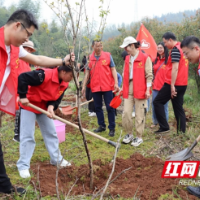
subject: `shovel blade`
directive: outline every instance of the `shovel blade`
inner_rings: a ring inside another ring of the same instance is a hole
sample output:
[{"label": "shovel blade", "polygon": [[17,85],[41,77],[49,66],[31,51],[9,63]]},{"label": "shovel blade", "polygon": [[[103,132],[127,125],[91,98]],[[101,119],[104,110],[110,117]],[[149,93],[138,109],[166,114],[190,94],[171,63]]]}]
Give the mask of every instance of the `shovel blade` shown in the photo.
[{"label": "shovel blade", "polygon": [[188,154],[175,157],[172,157],[168,160],[171,161],[184,161],[192,157],[193,155],[192,151],[191,153],[190,151]]},{"label": "shovel blade", "polygon": [[60,108],[61,112],[65,115],[71,115],[74,113],[72,111],[74,110],[70,107],[72,106],[66,106],[68,107],[64,107]]},{"label": "shovel blade", "polygon": [[189,148],[187,148],[183,150],[182,151],[175,154],[171,155],[166,159],[168,160],[173,161],[177,161],[175,160],[179,161],[184,160],[187,156],[192,154],[193,153],[189,151]]}]

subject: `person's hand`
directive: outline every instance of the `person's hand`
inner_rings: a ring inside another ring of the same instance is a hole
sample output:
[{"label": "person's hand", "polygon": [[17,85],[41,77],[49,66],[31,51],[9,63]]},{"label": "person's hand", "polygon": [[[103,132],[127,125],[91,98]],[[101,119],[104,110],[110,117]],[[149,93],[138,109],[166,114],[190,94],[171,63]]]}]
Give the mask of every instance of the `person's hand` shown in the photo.
[{"label": "person's hand", "polygon": [[171,85],[171,97],[172,99],[177,96],[177,94],[176,89],[174,85]]},{"label": "person's hand", "polygon": [[86,91],[85,87],[83,87],[81,93],[82,91],[82,96],[85,97],[85,89]]},{"label": "person's hand", "polygon": [[53,105],[49,105],[47,111],[50,113],[47,115],[49,118],[53,118],[54,114],[54,109],[53,111],[54,107]]},{"label": "person's hand", "polygon": [[116,91],[116,94],[119,90],[119,88],[118,84],[116,84],[114,85],[114,89],[113,93],[115,93]]},{"label": "person's hand", "polygon": [[[70,54],[69,54],[67,55],[66,56],[64,59],[65,61],[65,65],[69,65],[70,63]],[[71,61],[74,62],[75,60],[75,55],[72,51],[71,56]]]},{"label": "person's hand", "polygon": [[146,92],[145,93],[146,100],[147,99],[151,98],[150,97],[150,88],[147,88]]},{"label": "person's hand", "polygon": [[200,77],[200,69],[198,69],[198,74]]},{"label": "person's hand", "polygon": [[28,106],[29,102],[30,101],[26,98],[22,98],[18,100],[23,104],[21,105]]}]

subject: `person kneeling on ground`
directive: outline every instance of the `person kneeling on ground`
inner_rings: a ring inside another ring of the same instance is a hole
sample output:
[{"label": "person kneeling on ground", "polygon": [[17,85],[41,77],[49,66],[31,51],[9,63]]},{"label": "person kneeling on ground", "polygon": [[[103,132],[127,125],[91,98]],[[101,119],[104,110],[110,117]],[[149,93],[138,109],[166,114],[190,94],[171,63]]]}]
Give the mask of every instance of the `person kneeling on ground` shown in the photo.
[{"label": "person kneeling on ground", "polygon": [[[150,57],[146,54],[139,50],[140,43],[130,36],[125,38],[123,43],[120,47],[125,49],[129,55],[126,56],[124,67],[123,86],[124,109],[122,117],[122,124],[127,133],[127,134],[123,140],[126,144],[131,142],[131,145],[135,146],[139,146],[143,142],[142,135],[144,131],[145,121],[145,117],[147,105],[147,100],[150,96],[150,90],[152,83],[153,76],[152,73],[152,63]],[[135,103],[135,110],[136,114],[135,119],[135,125],[137,137],[134,138],[132,133],[133,129],[132,114],[132,110]]]},{"label": "person kneeling on ground", "polygon": [[[29,72],[24,73],[19,76],[18,81],[18,91],[20,98],[21,115],[20,132],[20,157],[17,163],[19,173],[22,178],[26,178],[30,177],[29,171],[31,158],[33,154],[35,146],[34,131],[35,133],[35,120],[37,120],[47,149],[50,156],[50,164],[57,165],[57,160],[62,168],[71,165],[68,161],[64,160],[60,152],[59,147],[59,143],[54,123],[52,118],[54,114],[54,110],[58,108],[65,91],[73,77],[72,70],[69,66],[61,66],[54,69],[40,69]],[[47,116],[27,106],[29,102],[43,109],[47,110],[50,114]]]}]

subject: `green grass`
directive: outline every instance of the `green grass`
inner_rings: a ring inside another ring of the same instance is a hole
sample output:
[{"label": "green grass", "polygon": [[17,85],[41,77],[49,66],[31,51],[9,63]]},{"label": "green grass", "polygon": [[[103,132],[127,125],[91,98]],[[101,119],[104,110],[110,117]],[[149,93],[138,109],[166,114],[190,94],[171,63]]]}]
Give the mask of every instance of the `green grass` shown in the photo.
[{"label": "green grass", "polygon": [[[16,165],[16,163],[19,157],[19,144],[13,141],[12,139],[14,135],[14,119],[6,114],[3,118],[2,128],[0,128],[1,140],[3,147],[5,163],[8,174],[13,184],[25,187],[27,189],[27,193],[24,199],[38,199],[33,187],[30,185],[30,179],[24,179],[20,178]],[[200,108],[200,97],[197,93],[197,89],[194,81],[189,79],[189,85],[186,94],[186,99],[183,107],[189,109],[196,118],[197,123],[187,123],[187,133],[183,136],[176,137],[175,142],[177,139],[183,149],[192,144],[199,133],[200,128],[198,121],[200,122],[200,116],[198,119]],[[82,140],[81,133],[76,129],[76,134],[66,131],[66,141],[60,144],[60,149],[65,158],[70,161],[71,160],[77,167],[83,164],[87,164],[87,159]],[[155,148],[156,141],[158,141],[150,128],[152,121],[151,117],[152,113],[148,112],[146,119],[146,126],[143,137],[144,141],[140,146],[136,148],[130,145],[126,145],[122,144],[117,156],[125,159],[130,157],[133,153],[138,152],[145,156],[153,156],[148,153]],[[100,140],[86,134],[86,136],[92,160],[101,159],[105,163],[109,162],[112,160],[115,148]],[[44,144],[44,142],[39,129],[37,127],[35,132],[36,146],[31,162],[31,164],[39,162],[49,161],[49,156]],[[116,118],[116,135],[113,139],[108,136],[108,130],[99,134],[102,136],[116,142],[121,132],[124,137],[125,133],[122,128],[122,124],[121,113]],[[96,118],[88,118],[87,109],[82,109],[81,119],[83,123],[86,123],[89,130],[91,131],[97,127],[97,122]],[[169,122],[174,123],[174,116],[171,103],[169,105]],[[171,199],[177,199],[172,196],[174,195],[164,194],[158,200]],[[172,128],[169,138],[173,139],[176,132],[175,128]],[[196,156],[200,155],[200,149],[198,144],[195,148],[195,154]],[[55,195],[54,197],[46,197],[41,199],[57,199]],[[77,197],[77,199],[92,199],[88,197]],[[108,125],[107,115],[104,111],[106,124]],[[14,199],[19,200],[23,199],[23,197],[13,197]],[[5,118],[9,118],[9,122],[5,122]],[[160,157],[164,159],[166,157],[162,156]],[[119,199],[124,199],[119,196]],[[82,178],[84,182],[84,177],[82,177]]]}]

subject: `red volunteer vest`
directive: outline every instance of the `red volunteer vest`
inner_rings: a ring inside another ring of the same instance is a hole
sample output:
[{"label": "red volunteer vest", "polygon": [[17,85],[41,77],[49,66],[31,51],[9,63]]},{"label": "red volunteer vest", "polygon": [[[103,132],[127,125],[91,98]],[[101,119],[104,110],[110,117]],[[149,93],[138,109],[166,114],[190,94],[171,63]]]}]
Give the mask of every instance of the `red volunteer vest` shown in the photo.
[{"label": "red volunteer vest", "polygon": [[[162,62],[165,62],[165,58],[160,59],[158,56],[157,60],[157,63],[153,65],[154,75],[155,76],[153,84],[153,90],[157,90],[159,91],[162,87],[164,85],[166,72],[166,64]],[[162,64],[162,67],[160,69],[159,68]],[[157,73],[158,68],[159,70],[158,72]]]},{"label": "red volunteer vest", "polygon": [[22,60],[19,60],[18,74],[18,76],[22,73],[26,72],[31,71],[31,69],[29,63],[26,62]]},{"label": "red volunteer vest", "polygon": [[[18,76],[17,69],[19,65],[19,47],[16,47],[12,45],[9,47],[11,48],[10,57],[10,66],[11,70],[10,75],[9,75],[2,91],[0,95],[0,110],[2,110],[2,111],[12,115],[15,115],[16,108],[17,94]],[[0,30],[0,86],[1,86],[3,79],[6,67],[8,57],[7,55],[4,38],[4,27],[1,27]]]},{"label": "red volunteer vest", "polygon": [[[146,84],[145,71],[145,64],[148,57],[148,55],[143,53],[140,50],[139,53],[133,64],[133,94],[134,98],[139,99],[145,99],[145,93],[147,88]],[[130,55],[127,55],[125,61],[124,73],[123,88],[123,98],[127,99],[128,98],[129,88],[129,75],[130,75],[129,71],[129,67]]]},{"label": "red volunteer vest", "polygon": [[[42,84],[38,86],[29,86],[28,92],[26,96],[30,102],[31,103],[45,110],[47,110],[47,103],[50,101],[56,101],[62,94],[68,86],[69,83],[67,81],[67,83],[63,81],[60,83],[59,84],[58,73],[57,67],[53,69],[41,69],[45,71],[45,78]],[[23,106],[20,102],[20,106],[25,109],[38,114],[42,114],[40,112],[36,111],[36,110],[26,106]]]},{"label": "red volunteer vest", "polygon": [[[178,73],[177,76],[175,84],[177,86],[186,86],[188,82],[188,61],[185,57],[183,53],[181,48],[180,47],[180,42],[176,42],[178,43],[175,45],[180,52],[181,56],[179,63]],[[171,51],[168,58],[165,80],[166,83],[171,85],[171,76],[172,68]]]},{"label": "red volunteer vest", "polygon": [[94,55],[94,51],[90,56],[89,66],[90,70],[90,87],[92,91],[93,92],[106,91],[110,91],[114,89],[114,78],[113,78],[110,66],[110,53],[108,52],[104,52],[102,51],[98,61]]}]

